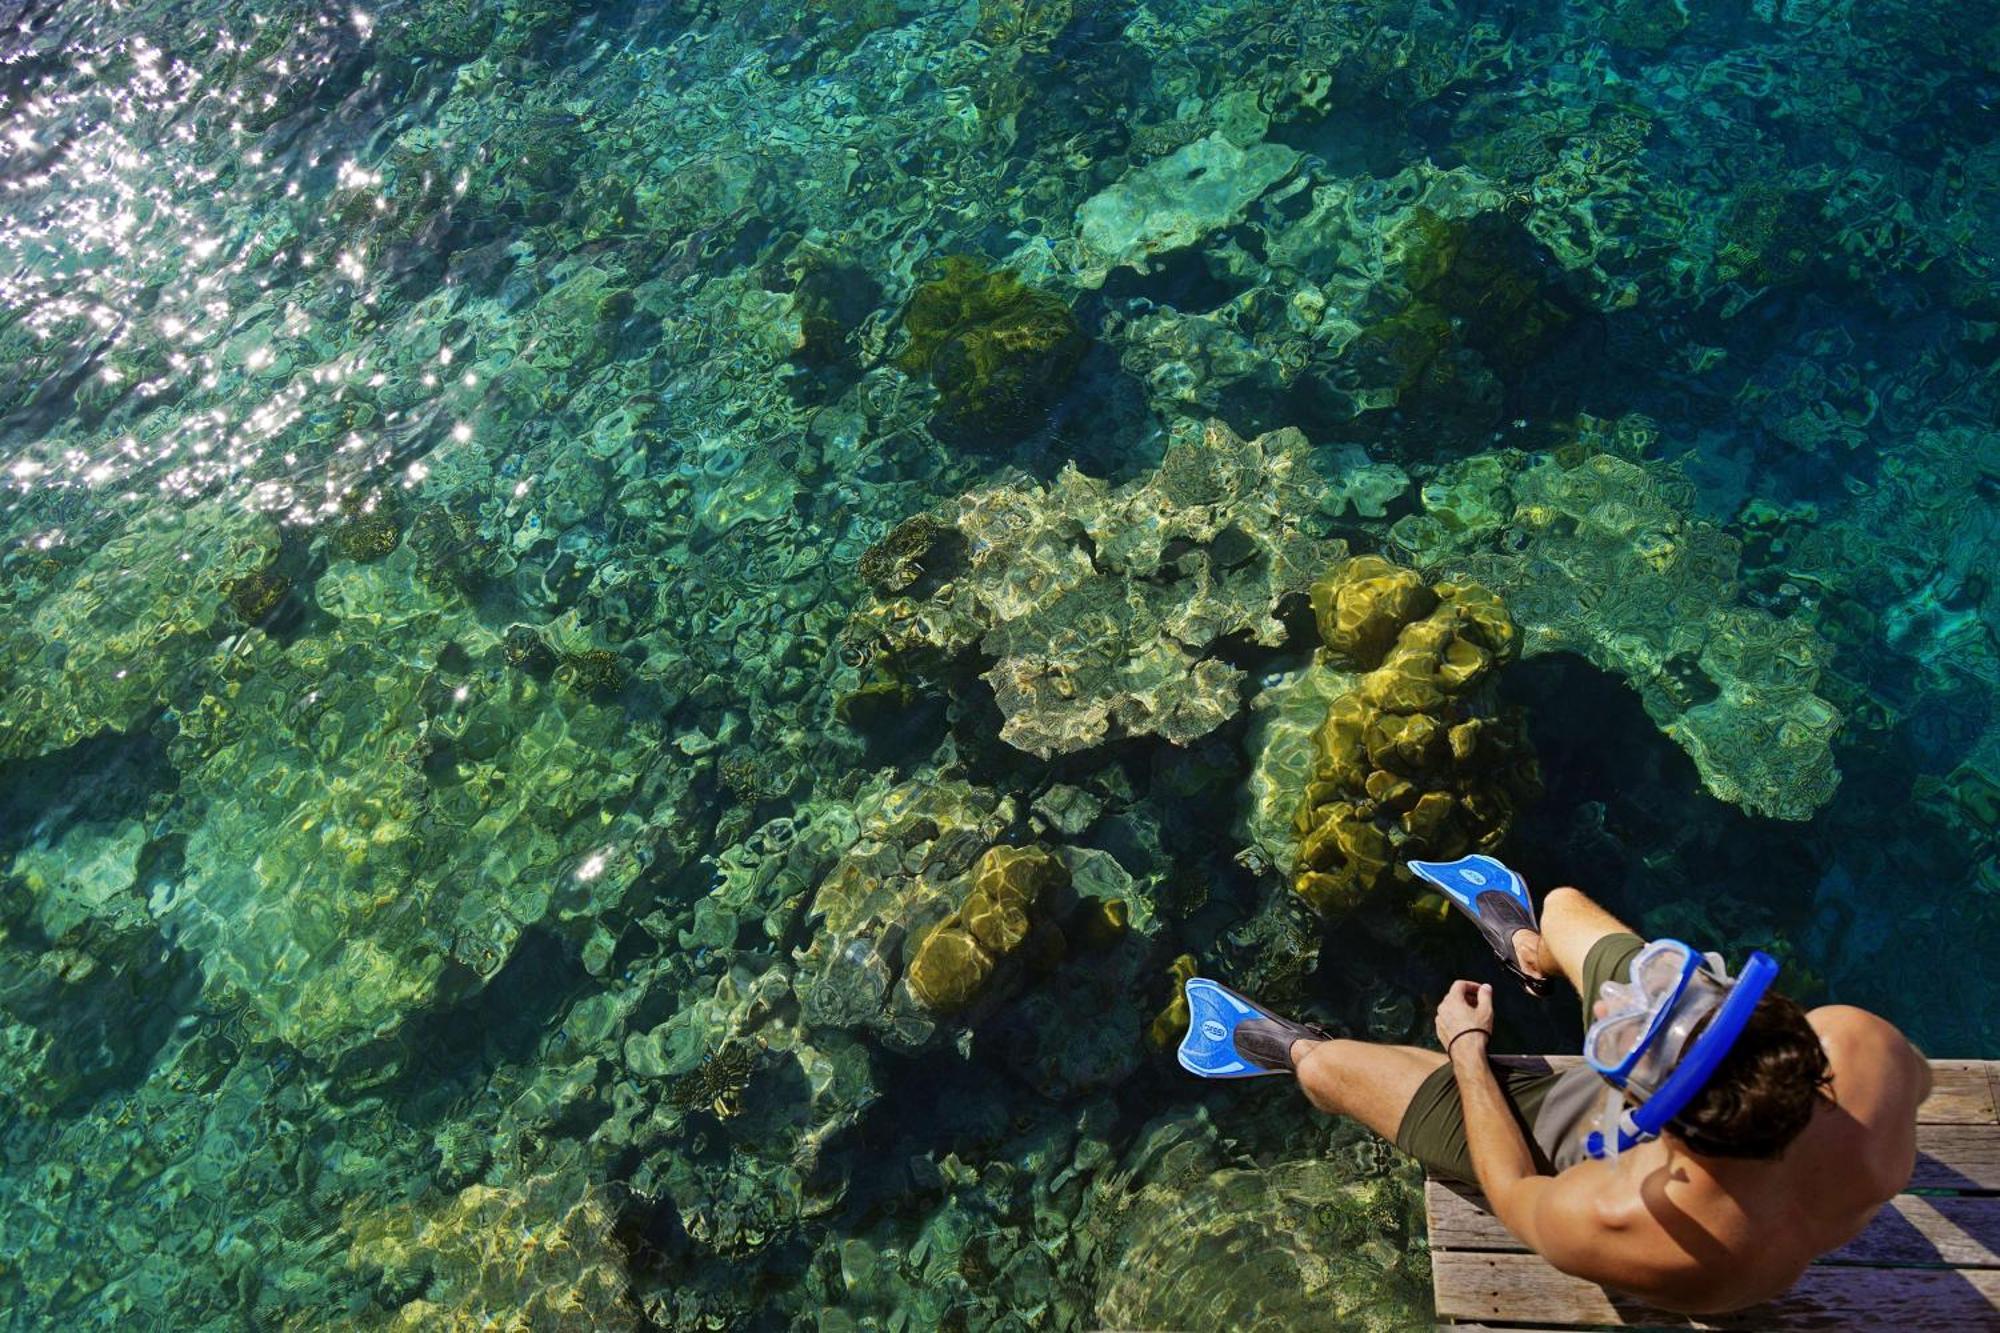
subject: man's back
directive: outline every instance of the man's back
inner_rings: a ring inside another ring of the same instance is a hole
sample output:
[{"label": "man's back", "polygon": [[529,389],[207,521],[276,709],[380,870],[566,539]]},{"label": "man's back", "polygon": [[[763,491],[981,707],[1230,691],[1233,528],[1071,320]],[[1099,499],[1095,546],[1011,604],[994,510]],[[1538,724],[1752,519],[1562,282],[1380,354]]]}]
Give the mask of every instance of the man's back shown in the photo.
[{"label": "man's back", "polygon": [[1808,1015],[1831,1063],[1831,1098],[1780,1157],[1771,1161],[1705,1156],[1691,1152],[1671,1135],[1628,1151],[1615,1162],[1584,1163],[1562,1174],[1543,1250],[1563,1270],[1631,1293],[1668,1309],[1695,1314],[1735,1309],[1778,1296],[1798,1278],[1812,1259],[1858,1235],[1880,1206],[1906,1185],[1914,1165],[1916,1110],[1930,1090],[1926,1063],[1893,1026],[1862,1010],[1832,1005]]}]

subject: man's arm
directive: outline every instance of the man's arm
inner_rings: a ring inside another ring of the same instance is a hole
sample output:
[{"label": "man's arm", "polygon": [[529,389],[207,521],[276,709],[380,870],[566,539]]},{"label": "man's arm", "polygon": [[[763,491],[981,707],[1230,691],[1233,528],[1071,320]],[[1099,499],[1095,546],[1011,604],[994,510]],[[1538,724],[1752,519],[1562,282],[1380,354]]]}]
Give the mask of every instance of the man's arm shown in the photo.
[{"label": "man's arm", "polygon": [[1534,1185],[1550,1180],[1539,1173],[1527,1143],[1488,1061],[1489,1036],[1484,1032],[1469,1031],[1453,1042],[1451,1056],[1454,1075],[1462,1100],[1469,1151],[1479,1182],[1495,1215],[1524,1242],[1539,1250],[1533,1230]]},{"label": "man's arm", "polygon": [[1579,1165],[1560,1178],[1540,1175],[1528,1143],[1487,1059],[1492,1020],[1491,987],[1462,981],[1455,984],[1438,1011],[1438,1034],[1447,1046],[1463,1107],[1468,1146],[1479,1185],[1496,1217],[1516,1236],[1560,1270],[1601,1281],[1614,1279],[1607,1269],[1609,1230],[1600,1222],[1594,1202],[1603,1169]]}]

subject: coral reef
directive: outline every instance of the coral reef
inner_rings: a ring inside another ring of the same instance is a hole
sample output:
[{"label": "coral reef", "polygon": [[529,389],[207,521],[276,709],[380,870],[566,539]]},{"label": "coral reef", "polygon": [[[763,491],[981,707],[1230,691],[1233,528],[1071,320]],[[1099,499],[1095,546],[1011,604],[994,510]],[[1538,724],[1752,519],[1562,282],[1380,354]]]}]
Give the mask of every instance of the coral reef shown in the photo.
[{"label": "coral reef", "polygon": [[1304,524],[1314,480],[1303,436],[1287,429],[1245,441],[1218,421],[1174,441],[1156,473],[1116,488],[1069,467],[1048,488],[1020,480],[979,488],[960,497],[954,524],[968,552],[964,571],[923,598],[878,598],[857,613],[848,635],[864,654],[917,674],[966,660],[977,650],[997,660],[983,673],[1006,720],[1000,735],[1017,747],[1042,756],[1080,750],[1117,737],[1157,735],[1183,745],[1218,727],[1240,709],[1244,673],[1212,654],[1232,636],[1275,647],[1287,637],[1275,613],[1286,598],[1304,593],[1314,571],[1343,552],[1340,543],[1318,537]]},{"label": "coral reef", "polygon": [[1044,964],[1061,959],[1063,937],[1044,916],[1047,897],[1068,886],[1068,870],[1044,848],[996,846],[987,850],[973,868],[972,891],[954,913],[929,931],[910,959],[907,981],[916,1002],[939,1013],[954,1013],[967,1007],[991,982],[999,962],[1027,946],[1031,960],[1038,954]]},{"label": "coral reef", "polygon": [[[1126,1010],[1114,988],[1145,960],[1155,927],[1153,914],[1139,905],[1131,877],[1101,851],[1004,842],[1019,812],[990,793],[958,782],[893,787],[865,799],[854,812],[859,835],[822,876],[811,901],[820,928],[810,946],[798,955],[801,1012],[808,1024],[870,1032],[892,1049],[915,1051],[989,1018],[1033,980],[1037,994],[1107,984],[1106,1012]],[[1037,1065],[1025,1078],[1071,1082],[1091,1077],[1065,1062],[1094,1055],[1044,1043],[1030,1053]],[[1107,1017],[1116,1067],[1128,1060],[1124,1042],[1140,1026],[1134,1010],[1125,1033]]]},{"label": "coral reef", "polygon": [[[637,874],[631,856],[608,857],[588,873],[589,849],[621,841],[615,805],[644,771],[642,742],[615,707],[570,699],[594,693],[583,676],[563,691],[477,663],[501,646],[454,602],[440,598],[415,580],[399,556],[321,578],[318,599],[340,618],[331,633],[282,646],[261,634],[248,637],[210,689],[187,704],[171,749],[192,805],[181,812],[186,882],[152,909],[199,958],[213,995],[248,1006],[279,1039],[328,1057],[392,1030],[408,1013],[479,985],[504,963],[525,927],[586,921]],[[415,626],[460,646],[459,663],[407,659],[416,643],[391,644],[377,620],[404,632]],[[566,834],[579,819],[598,823],[590,844]]]},{"label": "coral reef", "polygon": [[1407,859],[1444,859],[1497,850],[1511,829],[1514,807],[1539,795],[1539,780],[1519,717],[1497,710],[1491,696],[1491,674],[1515,654],[1515,628],[1498,599],[1477,584],[1426,584],[1417,573],[1371,555],[1345,560],[1312,586],[1312,603],[1326,653],[1334,665],[1360,673],[1331,703],[1313,738],[1314,757],[1293,821],[1300,840],[1292,883],[1300,895],[1322,913],[1350,908],[1392,880],[1408,880]]},{"label": "coral reef", "polygon": [[1786,819],[1807,819],[1831,798],[1838,780],[1831,747],[1842,715],[1814,690],[1832,650],[1811,624],[1740,603],[1737,583],[1738,543],[1712,524],[1689,517],[1685,482],[1609,453],[1533,458],[1519,453],[1492,456],[1445,469],[1422,489],[1423,513],[1397,521],[1391,540],[1414,561],[1486,584],[1500,594],[1521,629],[1523,653],[1575,652],[1637,689],[1648,714],[1691,755],[1708,790],[1751,811]]},{"label": "coral reef", "polygon": [[636,1329],[642,1326],[628,1294],[622,1256],[611,1238],[612,1212],[599,1189],[573,1167],[531,1176],[511,1186],[470,1184],[448,1198],[354,1213],[347,1265],[394,1310],[385,1327],[402,1330],[476,1330],[500,1325],[552,1330]]},{"label": "coral reef", "polygon": [[1108,1203],[1090,1219],[1096,1227],[1116,1226],[1105,1239],[1093,1316],[1104,1327],[1154,1327],[1222,1311],[1240,1326],[1282,1328],[1328,1322],[1359,1330],[1398,1330],[1423,1321],[1429,1274],[1406,1245],[1422,1228],[1414,1171],[1382,1162],[1364,1173],[1348,1161],[1314,1156],[1265,1166],[1222,1161],[1210,1127],[1169,1120],[1149,1126],[1125,1163],[1098,1184]]},{"label": "coral reef", "polygon": [[158,708],[187,705],[225,659],[217,617],[223,606],[248,623],[270,614],[288,589],[282,576],[269,571],[279,540],[270,521],[214,503],[145,513],[64,568],[65,578],[6,629],[0,673],[8,704],[0,718],[0,759],[31,759],[99,734],[134,731]]}]

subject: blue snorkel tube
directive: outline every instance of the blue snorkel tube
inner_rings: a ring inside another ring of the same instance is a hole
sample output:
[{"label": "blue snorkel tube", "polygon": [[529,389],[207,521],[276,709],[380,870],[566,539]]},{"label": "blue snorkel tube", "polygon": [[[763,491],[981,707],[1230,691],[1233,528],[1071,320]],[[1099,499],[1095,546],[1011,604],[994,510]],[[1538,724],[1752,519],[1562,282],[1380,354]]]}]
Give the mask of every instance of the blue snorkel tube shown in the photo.
[{"label": "blue snorkel tube", "polygon": [[1704,1031],[1653,1094],[1635,1109],[1625,1109],[1618,1120],[1616,1149],[1608,1145],[1602,1129],[1590,1132],[1584,1148],[1591,1159],[1603,1159],[1655,1138],[1708,1083],[1741,1034],[1758,1002],[1771,986],[1780,968],[1774,959],[1762,951],[1754,951]]}]

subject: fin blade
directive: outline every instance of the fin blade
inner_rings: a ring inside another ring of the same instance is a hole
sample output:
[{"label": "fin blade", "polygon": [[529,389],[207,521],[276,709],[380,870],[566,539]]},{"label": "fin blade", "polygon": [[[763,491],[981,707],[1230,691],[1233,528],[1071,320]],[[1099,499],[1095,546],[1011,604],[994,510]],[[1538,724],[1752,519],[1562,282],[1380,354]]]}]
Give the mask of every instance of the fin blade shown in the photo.
[{"label": "fin blade", "polygon": [[1269,1076],[1284,1072],[1268,1069],[1245,1060],[1235,1048],[1234,1034],[1239,1022],[1260,1012],[1224,988],[1206,978],[1195,977],[1184,983],[1189,1012],[1189,1027],[1177,1050],[1177,1062],[1189,1072],[1203,1078],[1224,1079]]}]

